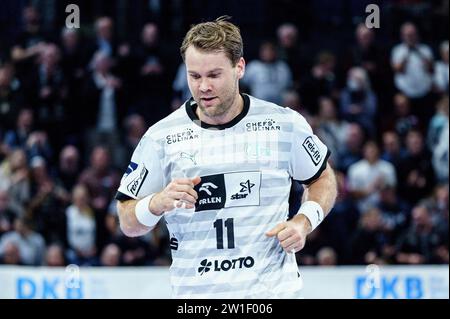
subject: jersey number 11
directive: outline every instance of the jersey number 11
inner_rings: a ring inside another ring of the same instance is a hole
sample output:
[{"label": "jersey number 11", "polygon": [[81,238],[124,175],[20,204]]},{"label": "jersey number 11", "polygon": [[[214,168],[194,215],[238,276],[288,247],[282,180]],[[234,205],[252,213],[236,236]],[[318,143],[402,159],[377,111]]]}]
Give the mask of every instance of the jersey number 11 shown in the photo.
[{"label": "jersey number 11", "polygon": [[[226,248],[230,249],[235,248],[234,237],[234,229],[233,218],[227,218],[224,223],[225,227],[227,230],[227,237],[228,247]],[[217,245],[217,249],[224,249],[223,236],[223,220],[221,219],[217,219],[214,223],[213,225],[216,230]]]}]

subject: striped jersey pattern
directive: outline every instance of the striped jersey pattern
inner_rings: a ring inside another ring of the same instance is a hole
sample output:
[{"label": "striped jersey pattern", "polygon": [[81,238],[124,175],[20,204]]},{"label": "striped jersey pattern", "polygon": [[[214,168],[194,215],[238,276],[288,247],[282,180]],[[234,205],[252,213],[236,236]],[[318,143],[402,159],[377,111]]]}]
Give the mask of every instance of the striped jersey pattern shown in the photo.
[{"label": "striped jersey pattern", "polygon": [[139,199],[161,190],[175,178],[201,176],[201,181],[195,188],[199,197],[194,209],[177,208],[164,213],[163,222],[168,226],[173,261],[170,269],[173,298],[300,298],[302,285],[294,254],[284,252],[276,236],[268,238],[265,233],[288,218],[288,201],[292,178],[306,184],[316,179],[325,168],[329,152],[326,146],[315,136],[306,120],[295,111],[244,94],[244,111],[231,122],[222,126],[212,126],[199,121],[195,114],[196,103],[191,99],[169,116],[149,128],[132,155],[131,161],[122,179],[117,196],[117,200]]}]

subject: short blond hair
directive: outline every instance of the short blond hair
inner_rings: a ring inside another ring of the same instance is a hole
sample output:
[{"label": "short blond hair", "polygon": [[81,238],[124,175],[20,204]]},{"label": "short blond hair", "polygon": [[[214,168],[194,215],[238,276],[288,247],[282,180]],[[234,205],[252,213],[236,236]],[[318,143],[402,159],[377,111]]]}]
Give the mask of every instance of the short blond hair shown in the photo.
[{"label": "short blond hair", "polygon": [[185,60],[185,54],[188,47],[193,46],[197,49],[208,52],[224,52],[230,60],[233,66],[235,66],[243,55],[243,43],[239,28],[228,20],[232,17],[226,16],[222,16],[211,22],[206,22],[194,25],[191,28],[187,33],[183,41],[180,51],[183,60]]}]

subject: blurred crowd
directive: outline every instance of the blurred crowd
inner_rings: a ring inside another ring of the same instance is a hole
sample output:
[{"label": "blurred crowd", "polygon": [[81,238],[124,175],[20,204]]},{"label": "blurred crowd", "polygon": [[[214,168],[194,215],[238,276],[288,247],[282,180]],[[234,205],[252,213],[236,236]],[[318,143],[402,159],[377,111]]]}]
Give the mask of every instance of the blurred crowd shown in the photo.
[{"label": "blurred crowd", "polygon": [[[8,1],[20,14],[16,27],[0,33],[0,264],[63,266],[70,264],[102,266],[170,265],[170,233],[162,223],[144,237],[128,238],[120,232],[114,196],[132,153],[147,128],[173,111],[190,97],[185,68],[178,53],[181,38],[191,22],[199,22],[202,12],[215,18],[226,13],[241,27],[245,43],[246,73],[241,82],[241,91],[302,113],[331,151],[330,160],[337,173],[339,195],[335,207],[319,228],[309,236],[306,246],[297,256],[300,265],[385,264],[440,264],[449,262],[448,240],[449,80],[448,1],[381,1],[382,29],[368,29],[364,24],[364,1],[276,1],[248,1],[239,5],[232,0],[223,8],[204,1],[140,1],[121,11],[121,1],[101,1],[83,17],[81,29],[67,29],[54,13],[64,1]],[[292,213],[298,209],[302,186],[293,182],[290,205]],[[0,26],[10,21],[5,15],[0,14]],[[80,1],[81,14],[88,1]],[[341,6],[348,9],[343,21]]]}]

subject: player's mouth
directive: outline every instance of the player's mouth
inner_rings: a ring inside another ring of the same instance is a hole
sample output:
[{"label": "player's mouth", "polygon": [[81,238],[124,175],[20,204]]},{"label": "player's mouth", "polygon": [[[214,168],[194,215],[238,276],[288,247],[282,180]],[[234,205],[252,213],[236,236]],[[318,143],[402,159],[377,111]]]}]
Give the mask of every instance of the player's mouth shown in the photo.
[{"label": "player's mouth", "polygon": [[204,97],[206,98],[201,98],[202,104],[207,107],[212,105],[215,101],[215,99],[218,97]]}]

